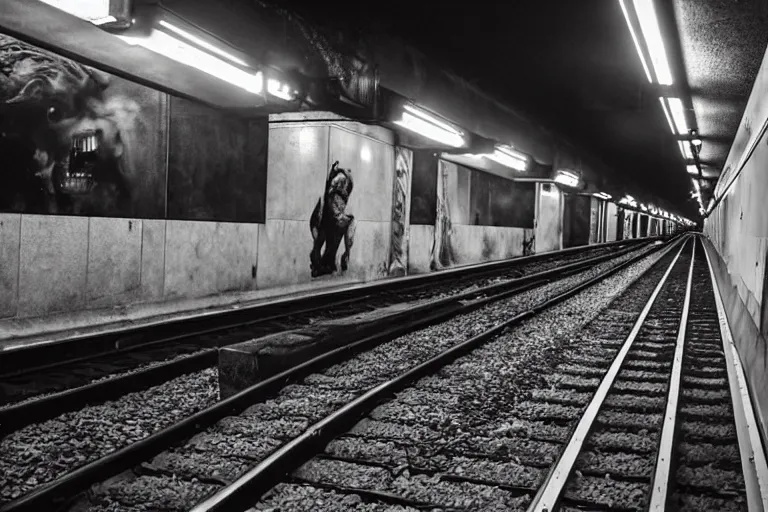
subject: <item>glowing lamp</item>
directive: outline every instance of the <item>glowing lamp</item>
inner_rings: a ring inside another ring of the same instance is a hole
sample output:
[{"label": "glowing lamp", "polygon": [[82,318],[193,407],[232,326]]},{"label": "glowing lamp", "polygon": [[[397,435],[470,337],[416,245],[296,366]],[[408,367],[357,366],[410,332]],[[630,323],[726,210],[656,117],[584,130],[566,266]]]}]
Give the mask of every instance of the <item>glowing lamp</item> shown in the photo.
[{"label": "glowing lamp", "polygon": [[130,0],[40,0],[40,1],[98,26],[113,25],[129,26],[131,5]]},{"label": "glowing lamp", "polygon": [[680,135],[688,133],[687,121],[685,115],[685,110],[682,101],[678,98],[667,98],[668,103],[670,108],[670,112],[678,135]]},{"label": "glowing lamp", "polygon": [[666,85],[673,85],[673,80],[666,54],[663,40],[661,34],[653,0],[634,0],[634,6],[643,35],[650,55],[650,59],[659,84]]},{"label": "glowing lamp", "polygon": [[[186,65],[193,67],[210,75],[242,88],[254,94],[261,94],[263,90],[263,74],[259,72],[248,71],[217,57],[210,53],[171,35],[168,31],[157,28],[153,28],[148,37],[139,37],[119,35],[117,36],[130,45],[137,45]],[[161,21],[160,26],[174,32],[177,27]]]},{"label": "glowing lamp", "polygon": [[449,124],[426,112],[410,104],[405,104],[401,119],[394,123],[418,134],[435,141],[453,147],[461,147],[466,144],[463,133]]},{"label": "glowing lamp", "polygon": [[528,164],[528,159],[526,155],[515,150],[510,146],[498,144],[495,148],[493,154],[485,155],[484,156],[504,166],[520,171],[526,171]]},{"label": "glowing lamp", "polygon": [[555,182],[561,184],[565,186],[574,188],[578,187],[580,181],[578,175],[572,172],[568,171],[561,170],[557,172],[557,173],[554,179]]}]

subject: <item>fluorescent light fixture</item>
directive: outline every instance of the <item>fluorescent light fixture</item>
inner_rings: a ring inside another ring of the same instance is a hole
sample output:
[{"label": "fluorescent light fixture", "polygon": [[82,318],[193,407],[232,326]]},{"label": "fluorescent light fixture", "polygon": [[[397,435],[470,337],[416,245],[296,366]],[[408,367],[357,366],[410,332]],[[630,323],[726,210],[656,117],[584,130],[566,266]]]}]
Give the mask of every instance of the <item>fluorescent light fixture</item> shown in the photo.
[{"label": "fluorescent light fixture", "polygon": [[102,25],[109,23],[113,23],[117,22],[117,20],[114,16],[110,15],[107,16],[102,18],[101,18],[90,20],[89,21],[95,25],[99,26]]},{"label": "fluorescent light fixture", "polygon": [[671,115],[674,121],[675,126],[679,135],[683,135],[688,133],[688,128],[684,108],[682,102],[679,98],[667,98],[670,108]]},{"label": "fluorescent light fixture", "polygon": [[239,65],[247,67],[249,65],[241,59],[197,37],[189,32],[182,29],[164,20],[159,21],[160,26],[179,35],[204,49],[223,57]]},{"label": "fluorescent light fixture", "polygon": [[569,171],[559,170],[554,179],[554,181],[561,184],[565,186],[574,188],[578,186],[580,181],[578,176],[576,174]]},{"label": "fluorescent light fixture", "polygon": [[694,175],[698,175],[698,169],[696,165],[687,165],[686,168],[687,172],[690,174]]},{"label": "fluorescent light fixture", "polygon": [[[103,24],[114,20],[107,20],[110,16],[110,0],[39,0],[45,3],[77,17],[96,24]],[[99,20],[101,23],[94,23]]]},{"label": "fluorescent light fixture", "polygon": [[669,111],[665,98],[661,97],[659,98],[661,105],[662,109],[667,120],[671,131],[674,135],[676,132],[676,130],[671,117]]},{"label": "fluorescent light fixture", "polygon": [[686,160],[693,160],[694,158],[689,145],[684,143],[683,141],[678,141],[681,152],[683,156]]},{"label": "fluorescent light fixture", "polygon": [[626,21],[628,27],[637,52],[639,56],[644,70],[646,75],[649,82],[653,82],[646,60],[635,31],[625,4],[625,0],[619,0],[620,5]]},{"label": "fluorescent light fixture", "polygon": [[295,97],[289,85],[283,83],[276,79],[271,78],[267,80],[267,92],[272,95],[286,101],[292,101]]},{"label": "fluorescent light fixture", "polygon": [[671,72],[667,58],[653,2],[653,0],[634,0],[635,9],[649,52],[658,83],[662,85],[672,85],[673,81]]},{"label": "fluorescent light fixture", "polygon": [[528,163],[526,155],[525,155],[514,150],[511,146],[501,145],[496,145],[493,154],[485,155],[484,156],[500,164],[514,169],[520,171],[526,171]]},{"label": "fluorescent light fixture", "polygon": [[602,192],[598,192],[593,194],[593,196],[603,200],[608,200],[612,198],[612,196],[606,193]]},{"label": "fluorescent light fixture", "polygon": [[148,37],[117,36],[131,45],[138,45],[177,61],[178,62],[200,70],[215,77],[242,88],[254,94],[261,94],[264,86],[263,74],[259,72],[254,73],[246,71],[220,59],[181,40],[174,37],[163,30],[153,29]]},{"label": "fluorescent light fixture", "polygon": [[465,141],[462,133],[448,124],[425,112],[411,105],[406,104],[401,119],[394,123],[428,138],[449,146],[456,147],[461,147],[465,145]]}]

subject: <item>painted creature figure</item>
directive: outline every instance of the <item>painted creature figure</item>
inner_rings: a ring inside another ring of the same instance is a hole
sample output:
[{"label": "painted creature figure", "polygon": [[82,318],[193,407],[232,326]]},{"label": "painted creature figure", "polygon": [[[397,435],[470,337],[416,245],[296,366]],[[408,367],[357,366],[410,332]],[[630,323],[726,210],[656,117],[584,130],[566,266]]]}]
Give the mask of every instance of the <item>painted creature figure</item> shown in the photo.
[{"label": "painted creature figure", "polygon": [[[354,216],[345,212],[349,197],[353,189],[353,182],[351,170],[340,168],[338,161],[333,164],[327,179],[323,196],[319,198],[310,219],[310,228],[314,242],[310,257],[312,278],[336,272],[336,253],[343,237],[345,244],[345,251],[341,258],[341,271],[347,271],[350,251],[354,241],[355,224]],[[324,244],[326,249],[320,254]]]},{"label": "painted creature figure", "polygon": [[[130,124],[139,109],[131,100],[104,97],[104,90],[109,86],[109,77],[98,71],[27,44],[9,36],[0,34],[0,179],[0,210],[23,211],[41,213],[110,214],[127,213],[130,208],[130,195],[125,172],[127,167],[121,128]],[[79,148],[78,165],[69,166],[73,148]]]}]

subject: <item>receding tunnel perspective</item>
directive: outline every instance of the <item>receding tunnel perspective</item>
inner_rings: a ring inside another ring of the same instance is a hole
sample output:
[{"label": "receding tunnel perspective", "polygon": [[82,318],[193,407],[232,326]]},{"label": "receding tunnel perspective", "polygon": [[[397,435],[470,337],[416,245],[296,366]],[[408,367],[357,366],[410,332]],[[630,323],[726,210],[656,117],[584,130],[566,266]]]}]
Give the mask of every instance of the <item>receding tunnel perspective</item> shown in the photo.
[{"label": "receding tunnel perspective", "polygon": [[548,0],[462,4],[391,0],[385,3],[179,0],[3,0],[0,4],[0,512],[169,512],[480,511],[763,512],[768,510],[768,278],[768,217],[763,205],[768,157],[768,3],[713,0]]}]

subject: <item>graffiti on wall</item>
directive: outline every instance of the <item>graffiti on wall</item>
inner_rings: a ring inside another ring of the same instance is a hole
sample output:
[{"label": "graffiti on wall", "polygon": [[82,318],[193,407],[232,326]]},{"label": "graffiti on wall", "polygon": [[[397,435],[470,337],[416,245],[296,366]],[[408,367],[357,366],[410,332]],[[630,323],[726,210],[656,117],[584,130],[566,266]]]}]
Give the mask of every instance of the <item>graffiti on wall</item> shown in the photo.
[{"label": "graffiti on wall", "polygon": [[437,198],[435,227],[432,247],[431,249],[430,266],[431,270],[438,270],[453,265],[456,259],[451,241],[452,225],[450,211],[451,211],[447,192],[448,188],[448,174],[445,161],[439,160],[438,164],[436,198]]},{"label": "graffiti on wall", "polygon": [[634,220],[634,213],[630,211],[625,211],[623,229],[623,239],[629,239],[633,237],[632,231]]},{"label": "graffiti on wall", "polygon": [[401,147],[395,147],[395,175],[393,196],[392,226],[390,247],[389,276],[402,276],[407,273],[408,251],[407,233],[408,229],[408,219],[407,208],[409,201],[409,187],[411,180],[411,174],[413,153],[408,149]]},{"label": "graffiti on wall", "polygon": [[0,211],[42,214],[213,220],[243,222],[263,222],[265,213],[268,119],[245,120],[101,71],[0,33],[0,206]]},{"label": "graffiti on wall", "polygon": [[327,178],[323,194],[319,197],[310,219],[310,229],[313,240],[313,246],[310,255],[310,266],[312,278],[337,272],[336,258],[338,249],[342,239],[345,243],[345,250],[341,257],[340,265],[342,273],[347,271],[350,252],[354,242],[355,224],[354,216],[346,211],[348,201],[353,189],[352,170],[340,168],[338,160],[332,166]]},{"label": "graffiti on wall", "polygon": [[96,214],[114,210],[128,214],[131,210],[132,186],[136,178],[131,156],[139,149],[131,146],[141,113],[141,105],[123,94],[114,94],[113,80],[109,75],[40,49],[0,33],[0,149],[4,163],[1,171],[3,184],[0,194],[0,209],[12,211],[29,211],[37,213],[71,213]]}]

